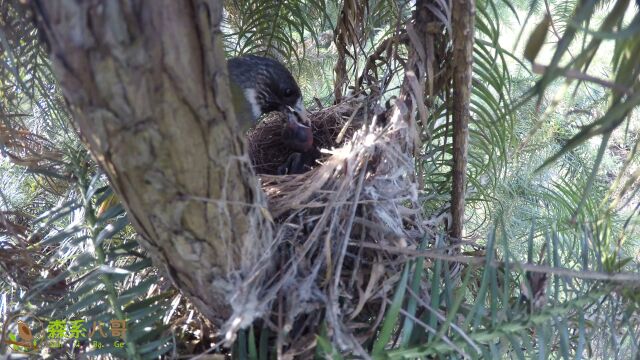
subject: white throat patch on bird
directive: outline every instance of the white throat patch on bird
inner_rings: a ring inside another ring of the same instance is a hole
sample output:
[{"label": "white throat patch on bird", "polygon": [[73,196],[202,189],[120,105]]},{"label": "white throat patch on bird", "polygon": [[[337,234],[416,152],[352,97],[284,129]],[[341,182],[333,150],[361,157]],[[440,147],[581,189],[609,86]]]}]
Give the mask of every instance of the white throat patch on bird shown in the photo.
[{"label": "white throat patch on bird", "polygon": [[[264,57],[252,55],[230,58],[227,64],[231,82],[236,86],[241,89],[249,109],[256,121],[261,114],[273,111],[285,111],[287,107],[304,109],[300,89],[294,78],[285,66],[276,60]],[[305,113],[300,116],[305,117]]]},{"label": "white throat patch on bird", "polygon": [[254,117],[254,119],[258,119],[261,116],[262,112],[261,108],[258,102],[256,89],[254,88],[246,88],[245,90],[244,88],[244,93],[245,97],[251,108],[251,111]]}]

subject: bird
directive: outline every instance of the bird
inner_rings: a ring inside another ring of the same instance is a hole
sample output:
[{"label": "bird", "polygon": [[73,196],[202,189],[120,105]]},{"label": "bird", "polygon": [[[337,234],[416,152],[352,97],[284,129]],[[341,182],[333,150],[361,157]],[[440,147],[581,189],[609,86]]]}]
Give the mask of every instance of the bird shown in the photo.
[{"label": "bird", "polygon": [[316,160],[320,158],[321,154],[317,148],[312,148],[311,150],[304,152],[295,152],[289,155],[285,162],[280,165],[277,169],[276,174],[279,175],[295,175],[302,174],[312,169],[316,163]]},{"label": "bird", "polygon": [[304,120],[299,118],[299,112],[287,112],[287,122],[284,128],[282,129],[281,138],[285,144],[291,149],[298,152],[306,152],[313,148],[313,136],[311,127],[303,124]]},{"label": "bird", "polygon": [[284,163],[277,168],[277,175],[283,175],[300,174],[305,172],[305,166],[304,161],[302,158],[302,154],[298,152],[290,154]]},{"label": "bird", "polygon": [[286,67],[276,60],[265,57],[253,55],[246,55],[230,58],[227,62],[227,66],[234,109],[239,122],[244,131],[255,124],[261,115],[273,111],[285,112],[287,120],[282,133],[282,139],[285,144],[295,151],[304,152],[309,150],[313,144],[313,136],[300,89],[292,75]]}]

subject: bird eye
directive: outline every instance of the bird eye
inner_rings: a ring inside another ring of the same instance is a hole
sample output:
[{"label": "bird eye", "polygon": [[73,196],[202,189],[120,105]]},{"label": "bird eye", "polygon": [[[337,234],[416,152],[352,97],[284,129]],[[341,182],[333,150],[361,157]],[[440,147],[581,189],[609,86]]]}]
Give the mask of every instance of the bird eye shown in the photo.
[{"label": "bird eye", "polygon": [[286,88],[284,91],[284,95],[285,97],[289,97],[293,95],[293,90],[290,88]]}]

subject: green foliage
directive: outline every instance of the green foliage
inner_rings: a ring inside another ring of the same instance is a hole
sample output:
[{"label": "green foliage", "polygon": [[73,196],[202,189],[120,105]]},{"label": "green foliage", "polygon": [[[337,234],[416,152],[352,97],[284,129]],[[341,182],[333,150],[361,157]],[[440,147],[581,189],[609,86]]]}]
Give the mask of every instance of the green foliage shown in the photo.
[{"label": "green foliage", "polygon": [[[173,335],[167,331],[166,314],[170,309],[169,301],[174,294],[156,274],[148,258],[140,248],[122,207],[117,202],[108,208],[100,207],[112,197],[111,190],[105,183],[103,176],[84,172],[76,174],[78,180],[75,187],[76,196],[35,220],[33,224],[48,229],[48,234],[32,246],[35,252],[50,249],[41,261],[49,267],[50,276],[37,281],[14,301],[22,305],[17,310],[35,307],[34,315],[46,322],[57,320],[84,319],[88,331],[96,321],[107,325],[113,320],[126,320],[126,332],[123,349],[111,345],[119,338],[109,336],[104,339],[96,334],[90,340],[104,343],[104,348],[84,349],[87,355],[108,354],[134,359],[154,358],[173,349]],[[66,347],[60,351],[72,351]],[[74,342],[66,342],[69,346]]]},{"label": "green foliage", "polygon": [[228,52],[234,55],[254,54],[275,57],[288,62],[294,58],[299,62],[309,46],[304,41],[311,38],[317,46],[320,31],[325,30],[327,24],[331,24],[331,17],[328,6],[336,4],[322,0],[298,1],[282,1],[272,2],[243,0],[241,1],[227,1],[226,6],[226,45]]},{"label": "green foliage", "polygon": [[[553,352],[564,358],[602,358],[608,353],[614,353],[623,358],[630,358],[637,351],[632,344],[638,324],[627,315],[615,329],[624,341],[618,342],[608,337],[602,330],[604,324],[596,325],[599,318],[611,316],[614,308],[625,307],[628,300],[614,285],[598,285],[587,278],[579,279],[553,275],[548,287],[547,300],[548,304],[543,307],[532,307],[525,298],[513,296],[524,273],[519,271],[512,273],[505,271],[513,259],[505,257],[495,262],[499,246],[510,247],[503,225],[495,224],[487,242],[485,266],[463,265],[462,278],[457,280],[452,279],[449,272],[441,269],[451,269],[455,262],[435,260],[436,264],[431,267],[431,303],[428,312],[418,320],[407,316],[403,326],[395,330],[406,340],[384,352],[374,351],[374,358],[404,359],[434,356],[448,358],[527,358],[535,356],[548,357]],[[425,302],[416,292],[395,292],[408,303],[412,301]],[[558,244],[553,244],[550,252],[556,260],[564,251]],[[390,310],[384,321],[396,318],[396,310]],[[395,298],[393,303],[402,303]]]},{"label": "green foliage", "polygon": [[[477,1],[468,167],[467,241],[459,252],[451,253],[438,215],[446,213],[451,189],[452,136],[450,78],[424,101],[429,105],[428,118],[421,119],[423,146],[416,155],[416,167],[421,177],[424,215],[434,230],[390,283],[396,288],[373,338],[362,345],[375,358],[548,358],[634,358],[638,356],[638,282],[628,278],[629,272],[638,271],[638,156],[638,106],[640,102],[640,20],[630,1]],[[7,256],[0,256],[1,313],[28,312],[45,321],[83,318],[91,321],[127,320],[125,348],[92,349],[87,354],[138,359],[198,352],[187,344],[197,333],[185,325],[181,333],[171,330],[177,313],[185,313],[188,307],[152,265],[107,183],[72,130],[69,115],[53,77],[47,54],[24,8],[16,1],[0,1],[0,75],[1,151],[0,247]],[[387,0],[350,3],[320,0],[267,2],[250,0],[225,2],[225,47],[230,55],[255,53],[272,56],[297,67],[299,80],[308,103],[315,96],[323,106],[332,104],[335,87],[373,93],[371,84],[381,83],[379,99],[389,99],[398,92],[404,69],[396,63],[407,60],[406,42],[399,41],[392,58],[384,58],[373,81],[367,61],[387,39],[405,34],[399,30],[412,15],[408,2]],[[256,325],[240,333],[232,352],[236,358],[266,359],[275,354],[268,325]],[[532,75],[517,51],[506,50],[505,34],[518,31],[508,24],[515,18],[522,30],[520,43],[528,43],[524,58],[543,66],[540,78]],[[326,326],[316,334],[315,358],[341,358],[343,354]],[[602,79],[590,75],[595,63],[608,65]],[[345,79],[335,78],[338,60],[344,60]],[[435,20],[447,19],[447,10],[433,6]],[[336,32],[346,35],[343,45],[333,43]],[[546,280],[536,286],[534,274],[546,274]],[[450,34],[444,25],[441,34],[445,45]],[[72,354],[68,346],[55,355]],[[604,279],[619,273],[628,277]],[[542,62],[550,50],[549,63]],[[446,57],[441,70],[446,73]]]}]

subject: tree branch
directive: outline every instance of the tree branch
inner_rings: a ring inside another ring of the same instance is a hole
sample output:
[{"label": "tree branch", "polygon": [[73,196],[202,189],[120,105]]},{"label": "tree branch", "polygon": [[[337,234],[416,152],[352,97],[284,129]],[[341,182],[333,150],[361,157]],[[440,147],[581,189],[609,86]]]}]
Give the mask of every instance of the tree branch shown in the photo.
[{"label": "tree branch", "polygon": [[469,135],[468,124],[470,115],[469,108],[471,92],[474,34],[475,4],[474,0],[459,0],[453,2],[452,15],[453,43],[453,157],[453,183],[451,200],[452,224],[450,231],[451,238],[458,242],[462,237],[464,221],[466,174],[468,139]]}]

